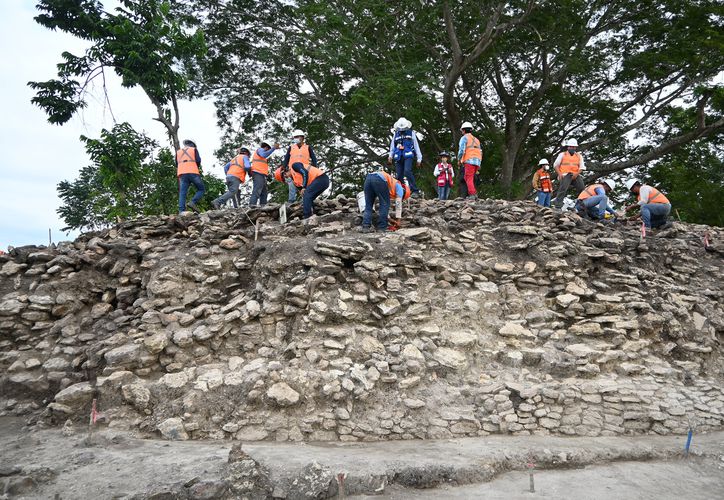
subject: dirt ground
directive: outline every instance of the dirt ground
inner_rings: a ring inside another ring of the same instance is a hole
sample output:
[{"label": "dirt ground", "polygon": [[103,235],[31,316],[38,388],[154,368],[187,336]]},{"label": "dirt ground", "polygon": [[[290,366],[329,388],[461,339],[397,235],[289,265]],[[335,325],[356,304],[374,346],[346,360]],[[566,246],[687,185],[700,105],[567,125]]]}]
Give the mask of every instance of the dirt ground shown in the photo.
[{"label": "dirt ground", "polygon": [[[285,443],[265,442],[243,443],[244,451],[268,468],[278,497],[292,498],[294,480],[305,466],[315,462],[325,466],[332,475],[345,471],[347,498],[383,498],[398,499],[427,498],[464,499],[468,498],[645,499],[719,499],[724,497],[724,432],[695,436],[690,457],[685,459],[680,456],[686,436],[646,436],[631,438],[570,438],[539,436],[523,437],[500,436],[436,441],[398,441],[371,443]],[[0,499],[4,490],[8,498],[106,499],[143,498],[172,484],[212,483],[227,479],[227,460],[232,441],[187,442],[136,439],[112,430],[97,430],[88,444],[86,429],[76,429],[72,435],[64,435],[60,429],[27,430],[18,418],[0,418]],[[530,493],[526,461],[536,461],[535,493]],[[196,498],[216,498],[208,489],[198,488]]]}]

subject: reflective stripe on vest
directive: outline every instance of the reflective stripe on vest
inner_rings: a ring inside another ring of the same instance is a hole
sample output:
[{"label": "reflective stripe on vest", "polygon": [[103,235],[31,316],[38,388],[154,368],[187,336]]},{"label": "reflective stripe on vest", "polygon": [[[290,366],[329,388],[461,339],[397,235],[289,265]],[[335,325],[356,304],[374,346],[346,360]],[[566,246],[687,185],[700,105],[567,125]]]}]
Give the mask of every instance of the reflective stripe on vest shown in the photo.
[{"label": "reflective stripe on vest", "polygon": [[543,169],[539,169],[539,181],[541,188],[540,190],[547,193],[552,191],[552,184],[550,176],[548,172]]},{"label": "reflective stripe on vest", "polygon": [[396,188],[397,184],[403,187],[404,192],[403,197],[403,201],[410,197],[411,192],[409,187],[398,180],[386,172],[380,171],[379,173],[383,175],[387,183],[390,197],[390,200],[395,200],[397,197]]},{"label": "reflective stripe on vest", "polygon": [[[651,186],[647,186],[650,190],[649,199],[647,204],[653,203],[666,204],[670,204],[670,202],[663,193],[662,193],[657,189]],[[638,201],[642,200],[641,199],[640,192],[639,190]]]},{"label": "reflective stripe on vest", "polygon": [[251,165],[251,171],[259,173],[263,175],[268,175],[269,171],[268,162],[267,158],[260,156],[257,151],[255,151],[252,158]]},{"label": "reflective stripe on vest", "polygon": [[244,155],[237,155],[232,161],[229,169],[226,175],[232,175],[238,178],[243,182],[245,181],[246,177],[246,172],[243,167],[244,159]]},{"label": "reflective stripe on vest", "polygon": [[581,156],[577,152],[572,155],[564,151],[561,162],[559,166],[560,173],[564,175],[570,173],[578,173],[580,169]]},{"label": "reflective stripe on vest", "polygon": [[198,164],[196,161],[196,148],[192,147],[184,147],[186,148],[179,149],[176,154],[177,168],[177,176],[185,174],[200,174]]},{"label": "reflective stripe on vest", "polygon": [[602,188],[603,190],[603,185],[601,184],[594,184],[585,188],[579,195],[577,199],[580,200],[584,200],[593,196],[597,196],[596,189],[598,188]]},{"label": "reflective stripe on vest", "polygon": [[290,148],[290,156],[288,165],[291,167],[295,163],[302,163],[307,170],[311,161],[311,157],[308,144],[305,144],[300,147],[296,145],[292,145]]},{"label": "reflective stripe on vest", "polygon": [[408,130],[404,131],[396,131],[394,138],[394,159],[405,158],[410,158],[414,156],[415,152],[413,134],[413,130]]},{"label": "reflective stripe on vest", "polygon": [[[312,184],[312,182],[325,173],[321,169],[312,166],[307,169],[307,187]],[[300,173],[299,176],[300,186],[303,182],[303,177]]]},{"label": "reflective stripe on vest", "polygon": [[466,138],[466,148],[464,152],[463,156],[460,162],[464,163],[468,160],[473,159],[477,159],[482,160],[482,150],[480,145],[480,141],[470,133],[466,133],[464,137]]},{"label": "reflective stripe on vest", "polygon": [[[290,168],[287,173],[287,174],[292,180],[295,186],[301,187],[303,180],[303,178],[301,174],[297,172]],[[282,182],[286,182],[282,175],[284,170],[280,169],[276,169],[274,176],[275,180]]]},{"label": "reflective stripe on vest", "polygon": [[444,168],[441,163],[440,165],[439,163],[438,168],[440,171],[437,178],[437,186],[443,187],[449,184],[452,185],[452,178],[451,165],[447,164]]}]

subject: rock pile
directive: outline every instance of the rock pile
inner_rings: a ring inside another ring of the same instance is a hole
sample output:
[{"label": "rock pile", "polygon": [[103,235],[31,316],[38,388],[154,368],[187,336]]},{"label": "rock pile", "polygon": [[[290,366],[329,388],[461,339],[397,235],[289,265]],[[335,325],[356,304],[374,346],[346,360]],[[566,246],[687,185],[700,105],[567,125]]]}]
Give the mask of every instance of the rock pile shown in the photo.
[{"label": "rock pile", "polygon": [[[340,197],[320,203],[314,220],[279,224],[276,207],[250,211],[223,211],[136,220],[50,248],[22,247],[0,257],[0,414],[31,414],[45,422],[87,421],[93,398],[109,426],[172,439],[304,440],[345,441],[479,436],[491,433],[592,435],[685,433],[691,424],[700,430],[724,428],[724,286],[720,229],[680,224],[642,240],[637,226],[603,226],[526,202],[486,201],[414,201],[404,212],[403,230],[385,234],[358,234],[355,201]],[[707,232],[714,245],[705,250],[700,238]]]}]

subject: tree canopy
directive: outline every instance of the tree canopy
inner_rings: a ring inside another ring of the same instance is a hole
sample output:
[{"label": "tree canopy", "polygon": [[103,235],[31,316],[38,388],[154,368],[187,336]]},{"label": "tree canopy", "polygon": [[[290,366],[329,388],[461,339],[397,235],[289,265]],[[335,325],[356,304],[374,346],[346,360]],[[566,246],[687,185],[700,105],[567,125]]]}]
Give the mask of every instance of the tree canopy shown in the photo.
[{"label": "tree canopy", "polygon": [[[127,123],[120,123],[109,130],[103,129],[98,139],[81,136],[92,164],[82,168],[78,177],[72,181],[63,181],[58,184],[58,193],[63,203],[57,212],[66,224],[63,230],[78,229],[95,229],[139,215],[169,215],[178,211],[176,170],[172,153],[166,148],[159,149],[158,144],[144,134],[138,133]],[[205,200],[205,207],[209,207],[209,200],[224,190],[223,182],[213,177],[205,178],[208,195]]]},{"label": "tree canopy", "polygon": [[101,1],[87,0],[42,0],[36,5],[40,14],[34,19],[40,24],[50,29],[64,31],[91,44],[83,55],[75,55],[66,51],[62,53],[63,62],[58,64],[58,78],[43,82],[29,82],[30,87],[38,92],[31,102],[45,110],[51,123],[64,124],[86,104],[87,90],[90,83],[100,78],[105,92],[105,70],[112,70],[119,76],[124,87],[140,87],[157,110],[156,120],[163,124],[175,149],[179,147],[178,133],[180,116],[178,100],[187,94],[189,79],[187,68],[195,58],[202,57],[206,50],[201,30],[189,30],[172,10],[172,2],[165,0],[120,0],[121,5],[114,13],[106,12]]},{"label": "tree canopy", "polygon": [[[664,167],[692,152],[700,152],[716,174],[721,165],[721,149],[709,145],[721,140],[723,127],[721,69],[724,65],[724,5],[706,0],[509,0],[389,2],[385,0],[294,1],[208,0],[124,0],[125,9],[115,16],[104,13],[98,1],[41,0],[39,22],[94,40],[94,47],[84,57],[66,56],[57,80],[35,85],[39,92],[35,102],[49,110],[51,120],[62,121],[81,104],[79,76],[89,75],[95,61],[115,68],[131,84],[146,85],[150,99],[172,104],[178,94],[214,99],[224,142],[221,152],[271,136],[285,141],[293,127],[304,130],[332,178],[335,192],[357,192],[365,174],[385,161],[393,124],[400,115],[410,119],[420,138],[425,163],[417,172],[423,187],[432,190],[432,166],[440,149],[456,151],[462,121],[472,121],[485,150],[481,173],[485,196],[525,197],[539,157],[552,160],[565,137],[577,137],[589,168],[588,181],[601,176],[640,172],[672,182],[672,193],[683,179]],[[132,66],[141,53],[144,65]]]}]

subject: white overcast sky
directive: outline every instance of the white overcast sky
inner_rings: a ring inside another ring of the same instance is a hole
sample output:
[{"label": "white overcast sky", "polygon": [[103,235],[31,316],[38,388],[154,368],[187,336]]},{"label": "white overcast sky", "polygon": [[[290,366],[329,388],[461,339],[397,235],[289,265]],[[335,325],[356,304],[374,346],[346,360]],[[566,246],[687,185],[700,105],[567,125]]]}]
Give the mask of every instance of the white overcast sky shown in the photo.
[{"label": "white overcast sky", "polygon": [[[87,108],[62,127],[49,124],[43,111],[29,103],[34,93],[27,85],[27,81],[46,81],[56,76],[56,64],[61,61],[61,53],[65,50],[80,56],[86,44],[69,35],[48,30],[37,24],[33,18],[36,14],[34,0],[1,0],[0,15],[4,28],[0,32],[2,55],[0,59],[0,107],[3,117],[0,121],[0,147],[4,155],[0,171],[0,249],[6,250],[8,245],[47,244],[49,228],[54,242],[75,238],[76,233],[67,234],[60,231],[64,225],[55,211],[61,205],[55,188],[60,181],[74,179],[82,167],[90,163],[78,136],[98,137],[101,129],[113,127],[111,115],[102,103],[102,92],[96,91],[97,102],[90,101]],[[206,165],[218,175],[222,171],[212,152],[219,147],[220,132],[216,126],[214,105],[209,101],[181,102],[180,137],[195,139]],[[162,124],[152,120],[155,110],[141,90],[121,88],[118,77],[110,74],[109,91],[112,109],[117,122],[129,121],[136,130],[143,131],[165,145],[167,141]]]}]

